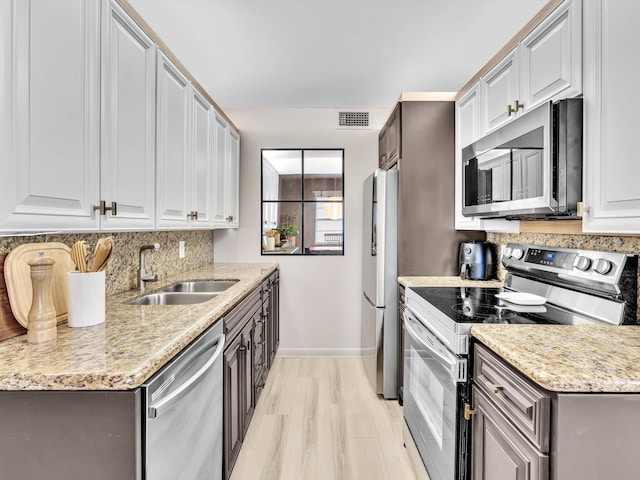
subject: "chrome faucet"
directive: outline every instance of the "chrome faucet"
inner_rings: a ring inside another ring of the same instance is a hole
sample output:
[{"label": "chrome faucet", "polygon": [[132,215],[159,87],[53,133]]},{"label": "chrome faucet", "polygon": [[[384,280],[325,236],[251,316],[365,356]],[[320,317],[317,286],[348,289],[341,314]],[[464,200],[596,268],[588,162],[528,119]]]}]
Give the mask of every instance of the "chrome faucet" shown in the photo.
[{"label": "chrome faucet", "polygon": [[154,273],[152,268],[150,273],[145,272],[145,250],[152,250],[157,251],[161,248],[159,243],[155,243],[141,246],[139,252],[138,284],[140,292],[144,292],[146,287],[146,282],[154,282],[158,281],[158,275]]}]

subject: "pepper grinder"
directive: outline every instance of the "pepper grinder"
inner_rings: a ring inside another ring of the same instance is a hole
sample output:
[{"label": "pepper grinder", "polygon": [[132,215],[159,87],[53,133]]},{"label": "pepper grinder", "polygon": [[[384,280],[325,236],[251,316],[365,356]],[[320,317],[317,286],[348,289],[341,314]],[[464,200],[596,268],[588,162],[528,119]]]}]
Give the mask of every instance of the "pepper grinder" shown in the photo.
[{"label": "pepper grinder", "polygon": [[28,315],[27,334],[27,339],[28,343],[40,343],[55,339],[57,335],[56,311],[52,301],[51,288],[51,282],[55,260],[49,257],[45,257],[43,251],[41,251],[38,258],[28,261],[32,283],[33,294],[31,307]]}]

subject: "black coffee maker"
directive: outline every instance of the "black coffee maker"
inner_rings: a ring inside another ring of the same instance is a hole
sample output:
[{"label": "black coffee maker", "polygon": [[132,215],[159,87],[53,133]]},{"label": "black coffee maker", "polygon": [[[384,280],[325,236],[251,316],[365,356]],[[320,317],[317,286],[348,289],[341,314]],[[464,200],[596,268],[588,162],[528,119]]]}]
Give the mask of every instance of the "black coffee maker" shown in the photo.
[{"label": "black coffee maker", "polygon": [[494,247],[491,243],[483,241],[468,241],[460,243],[459,258],[460,278],[474,280],[487,280],[495,278],[495,251]]}]

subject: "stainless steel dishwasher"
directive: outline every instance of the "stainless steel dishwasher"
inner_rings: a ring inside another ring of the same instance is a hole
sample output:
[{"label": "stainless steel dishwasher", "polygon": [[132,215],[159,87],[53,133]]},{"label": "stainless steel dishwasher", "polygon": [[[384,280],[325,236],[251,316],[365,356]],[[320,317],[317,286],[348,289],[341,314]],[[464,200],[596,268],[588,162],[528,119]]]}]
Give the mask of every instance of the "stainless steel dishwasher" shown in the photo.
[{"label": "stainless steel dishwasher", "polygon": [[144,479],[149,480],[198,480],[205,479],[218,480],[222,478],[223,414],[223,353],[224,346],[223,321],[219,320],[142,386],[145,400],[144,420]]}]

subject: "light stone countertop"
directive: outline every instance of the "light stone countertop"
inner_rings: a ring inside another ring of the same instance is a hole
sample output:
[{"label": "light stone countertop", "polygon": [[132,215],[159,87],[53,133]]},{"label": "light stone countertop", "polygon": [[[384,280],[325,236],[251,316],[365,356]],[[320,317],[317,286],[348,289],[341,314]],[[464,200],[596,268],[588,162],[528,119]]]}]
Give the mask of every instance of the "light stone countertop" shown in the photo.
[{"label": "light stone countertop", "polygon": [[261,284],[279,266],[275,263],[217,263],[161,280],[156,284],[150,284],[147,293],[179,281],[198,280],[240,280],[234,285],[213,299],[200,304],[168,306],[147,306],[125,305],[124,301],[139,296],[139,292],[132,290],[106,298],[106,319],[103,324],[81,328],[70,328],[67,323],[57,326],[57,339],[40,344],[28,344],[25,334],[0,343],[0,390],[126,390],[138,387],[207,328],[219,319],[251,291]]},{"label": "light stone countertop", "polygon": [[471,330],[471,334],[531,380],[549,391],[564,392],[640,393],[640,325],[620,326],[596,325],[565,326],[561,325],[474,325]]},{"label": "light stone countertop", "polygon": [[485,281],[477,280],[461,280],[459,276],[399,276],[397,282],[406,287],[435,286],[452,286],[456,287],[460,286],[471,287],[476,287],[499,288],[503,286],[503,282],[498,280],[489,280]]}]

